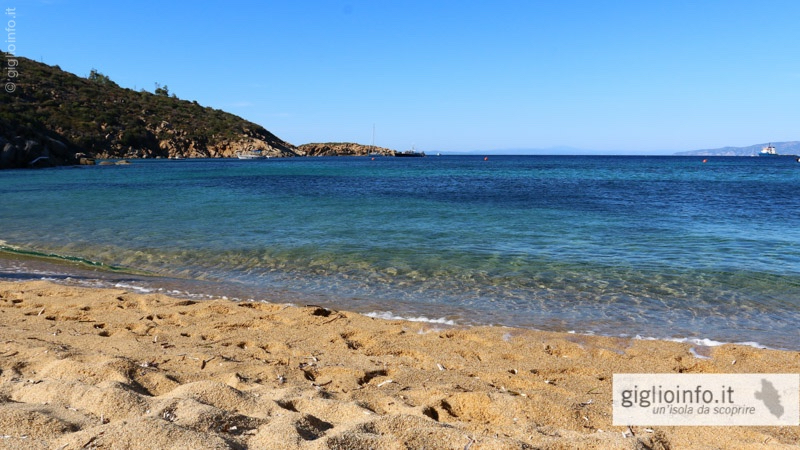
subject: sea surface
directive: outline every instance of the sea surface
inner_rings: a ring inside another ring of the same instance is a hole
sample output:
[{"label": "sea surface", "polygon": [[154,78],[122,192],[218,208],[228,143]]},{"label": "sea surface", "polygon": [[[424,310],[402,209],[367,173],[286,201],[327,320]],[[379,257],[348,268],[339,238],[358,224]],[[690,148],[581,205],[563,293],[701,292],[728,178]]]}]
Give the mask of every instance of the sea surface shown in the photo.
[{"label": "sea surface", "polygon": [[319,305],[388,317],[403,317],[452,324],[488,324],[602,335],[685,340],[708,344],[731,341],[800,351],[800,164],[787,158],[704,157],[524,156],[430,156],[423,158],[358,157],[239,160],[135,160],[131,165],[0,171],[0,279],[52,279],[67,283],[113,286],[193,296],[214,296]]}]

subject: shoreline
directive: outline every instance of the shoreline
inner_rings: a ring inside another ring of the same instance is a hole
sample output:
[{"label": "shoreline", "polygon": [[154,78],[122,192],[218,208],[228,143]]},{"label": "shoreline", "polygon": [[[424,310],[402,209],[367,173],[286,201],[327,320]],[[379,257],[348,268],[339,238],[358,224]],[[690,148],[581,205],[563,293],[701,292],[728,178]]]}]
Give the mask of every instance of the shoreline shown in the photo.
[{"label": "shoreline", "polygon": [[321,307],[216,299],[198,301],[116,288],[104,289],[57,284],[45,281],[0,281],[0,421],[3,425],[0,446],[36,448],[75,448],[117,445],[127,448],[451,448],[455,449],[558,448],[787,448],[800,444],[800,427],[612,427],[611,382],[613,373],[800,373],[800,352],[760,349],[734,344],[697,348],[692,343],[629,339],[489,326],[459,326],[378,318]]},{"label": "shoreline", "polygon": [[[4,267],[2,260],[10,261],[5,267],[21,264],[22,272],[0,273],[0,281],[29,281],[44,280],[75,287],[124,288],[142,294],[160,294],[201,301],[219,298],[234,301],[259,301],[285,303],[300,305],[311,302],[330,308],[338,308],[337,301],[324,295],[284,291],[265,293],[254,293],[249,286],[210,280],[197,280],[145,272],[134,269],[119,268],[74,257],[28,252],[6,244],[0,240],[0,270]],[[399,312],[379,307],[379,302],[375,301],[359,308],[345,305],[341,308],[371,317],[387,319],[435,323],[463,327],[509,327],[535,331],[564,333],[584,336],[684,343],[704,347],[713,347],[723,345],[749,346],[754,348],[784,351],[800,351],[799,349],[771,346],[757,341],[726,341],[707,336],[661,336],[594,333],[590,331],[577,329],[550,329],[531,326],[518,326],[499,323],[485,323],[467,318],[475,314],[452,305],[442,315],[432,309],[428,311]]]}]

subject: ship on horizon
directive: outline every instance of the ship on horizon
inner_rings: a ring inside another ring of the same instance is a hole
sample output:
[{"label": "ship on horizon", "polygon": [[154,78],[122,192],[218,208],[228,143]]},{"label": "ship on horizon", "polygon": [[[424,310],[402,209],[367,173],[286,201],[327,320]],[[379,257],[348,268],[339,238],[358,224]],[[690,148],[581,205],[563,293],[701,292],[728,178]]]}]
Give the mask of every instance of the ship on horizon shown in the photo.
[{"label": "ship on horizon", "polygon": [[793,154],[779,154],[774,146],[770,142],[767,146],[763,147],[761,151],[758,154],[759,157],[793,157],[797,158],[797,162],[800,162],[800,156]]},{"label": "ship on horizon", "polygon": [[777,152],[774,146],[770,143],[769,142],[768,146],[762,148],[762,149],[758,155],[763,157],[764,156],[768,157],[781,156]]}]

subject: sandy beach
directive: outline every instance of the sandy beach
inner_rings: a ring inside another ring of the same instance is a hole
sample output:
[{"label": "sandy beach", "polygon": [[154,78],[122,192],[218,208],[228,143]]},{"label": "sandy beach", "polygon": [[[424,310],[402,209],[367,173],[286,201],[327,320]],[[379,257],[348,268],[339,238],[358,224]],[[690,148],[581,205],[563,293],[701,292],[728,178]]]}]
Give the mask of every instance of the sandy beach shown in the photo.
[{"label": "sandy beach", "polygon": [[800,373],[800,352],[757,349],[739,345],[699,347],[684,343],[622,339],[493,327],[460,328],[429,323],[385,320],[317,307],[220,300],[193,301],[156,294],[141,295],[124,289],[93,289],[35,281],[0,283],[0,448],[49,449],[111,448],[120,449],[448,449],[592,448],[603,449],[762,448],[796,448],[800,443],[800,427],[612,427],[611,389],[613,373]]}]

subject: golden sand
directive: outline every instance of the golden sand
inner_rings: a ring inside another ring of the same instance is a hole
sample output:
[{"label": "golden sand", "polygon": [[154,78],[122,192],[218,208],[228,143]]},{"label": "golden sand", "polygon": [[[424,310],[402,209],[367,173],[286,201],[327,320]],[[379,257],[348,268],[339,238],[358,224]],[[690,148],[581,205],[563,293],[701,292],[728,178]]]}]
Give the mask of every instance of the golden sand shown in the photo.
[{"label": "golden sand", "polygon": [[198,302],[158,295],[140,295],[121,289],[92,289],[39,282],[0,282],[0,448],[39,449],[113,448],[118,449],[452,449],[588,448],[607,449],[759,448],[796,448],[800,443],[800,427],[612,427],[611,389],[613,373],[800,373],[800,353],[730,345],[692,350],[692,344],[599,337],[494,327],[457,328],[425,323],[383,320],[325,308],[220,300]]}]

